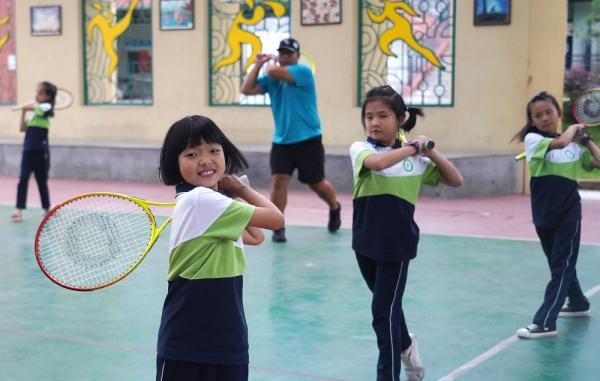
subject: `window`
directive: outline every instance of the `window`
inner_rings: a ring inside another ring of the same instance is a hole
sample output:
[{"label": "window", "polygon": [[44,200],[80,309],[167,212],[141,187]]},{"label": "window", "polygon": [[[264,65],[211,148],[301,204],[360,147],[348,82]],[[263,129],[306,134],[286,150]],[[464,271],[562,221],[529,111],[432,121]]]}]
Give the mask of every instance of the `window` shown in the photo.
[{"label": "window", "polygon": [[0,0],[0,104],[15,104],[17,100],[16,97],[16,56],[15,33],[15,11],[14,0]]},{"label": "window", "polygon": [[[378,6],[367,0],[360,0],[359,5],[359,86],[358,103],[361,104],[367,91],[376,86],[388,84],[404,97],[405,103],[415,106],[453,106],[454,72],[454,25],[455,19],[454,0],[409,0],[398,2],[387,1]],[[418,14],[410,17],[409,13]]]},{"label": "window", "polygon": [[209,5],[209,17],[210,23],[209,38],[210,86],[210,105],[269,105],[268,95],[243,96],[240,92],[242,82],[253,62],[256,54],[262,52],[277,54],[276,50],[280,41],[290,35],[289,1],[254,1],[251,8],[247,3],[226,0],[210,0]]},{"label": "window", "polygon": [[153,104],[152,58],[152,23],[151,0],[83,0],[84,14],[84,30],[85,100],[86,104]]}]

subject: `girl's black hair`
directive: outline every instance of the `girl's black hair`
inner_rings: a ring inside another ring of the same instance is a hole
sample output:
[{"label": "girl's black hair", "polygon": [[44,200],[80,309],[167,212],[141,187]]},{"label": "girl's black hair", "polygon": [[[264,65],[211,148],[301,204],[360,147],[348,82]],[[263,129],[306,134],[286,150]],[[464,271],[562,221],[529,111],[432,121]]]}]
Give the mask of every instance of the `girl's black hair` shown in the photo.
[{"label": "girl's black hair", "polygon": [[47,81],[44,81],[40,83],[43,90],[47,97],[46,103],[49,103],[51,106],[50,110],[49,110],[44,113],[44,117],[48,118],[54,116],[54,108],[56,100],[57,90],[57,86],[52,83]]},{"label": "girl's black hair", "polygon": [[162,182],[167,185],[176,185],[183,182],[179,166],[178,157],[185,149],[199,145],[203,143],[212,144],[219,144],[222,146],[226,165],[225,174],[235,174],[248,167],[248,162],[244,156],[224,134],[212,120],[206,117],[197,115],[193,115],[184,118],[174,123],[168,131],[165,137],[161,151],[160,158],[159,176]]},{"label": "girl's black hair", "polygon": [[533,104],[539,101],[549,101],[556,108],[559,118],[562,114],[561,108],[556,98],[547,92],[546,91],[542,91],[530,99],[527,105],[526,112],[527,122],[511,140],[512,141],[517,140],[523,142],[526,135],[531,132],[535,132],[539,131],[533,124],[532,116],[531,115],[531,111]]},{"label": "girl's black hair", "polygon": [[387,104],[394,113],[398,120],[404,120],[406,112],[408,111],[409,115],[408,119],[403,124],[398,126],[400,128],[407,132],[413,129],[416,123],[417,116],[424,116],[423,110],[419,108],[407,107],[401,95],[396,92],[390,85],[383,85],[372,89],[367,92],[365,100],[363,103],[361,114],[361,121],[364,129],[366,128],[365,121],[365,111],[368,103],[379,100]]}]

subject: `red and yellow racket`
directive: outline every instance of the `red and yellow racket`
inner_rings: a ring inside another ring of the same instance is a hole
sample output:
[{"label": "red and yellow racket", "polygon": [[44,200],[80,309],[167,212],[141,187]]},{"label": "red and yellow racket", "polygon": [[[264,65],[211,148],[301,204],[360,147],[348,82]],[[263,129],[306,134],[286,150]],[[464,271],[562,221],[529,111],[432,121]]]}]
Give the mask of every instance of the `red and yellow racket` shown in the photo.
[{"label": "red and yellow racket", "polygon": [[170,216],[159,228],[149,206],[170,207],[176,203],[153,202],[116,193],[100,192],[79,195],[54,207],[42,221],[35,237],[35,253],[38,264],[45,275],[56,284],[71,290],[88,291],[99,289],[114,284],[128,275],[141,263],[165,228],[172,221]]}]

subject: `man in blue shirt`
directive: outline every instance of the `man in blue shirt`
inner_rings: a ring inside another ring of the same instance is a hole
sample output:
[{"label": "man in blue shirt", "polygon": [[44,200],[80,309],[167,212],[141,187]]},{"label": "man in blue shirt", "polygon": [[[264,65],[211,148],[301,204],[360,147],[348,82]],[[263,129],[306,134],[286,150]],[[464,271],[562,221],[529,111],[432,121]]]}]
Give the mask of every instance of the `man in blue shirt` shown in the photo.
[{"label": "man in blue shirt", "polygon": [[[287,188],[293,172],[297,167],[299,181],[308,185],[322,199],[328,204],[330,208],[328,230],[333,233],[338,230],[341,224],[340,213],[341,207],[336,198],[335,187],[325,179],[324,168],[325,157],[317,105],[315,84],[313,74],[309,67],[298,63],[300,56],[300,45],[294,38],[287,38],[280,42],[277,59],[270,55],[261,53],[257,54],[254,64],[242,84],[241,91],[244,95],[269,94],[275,126],[270,157],[270,162],[272,177],[271,200],[283,213],[287,203]],[[286,242],[285,228],[273,232],[273,242]],[[265,75],[258,77],[260,70],[268,62]]]}]

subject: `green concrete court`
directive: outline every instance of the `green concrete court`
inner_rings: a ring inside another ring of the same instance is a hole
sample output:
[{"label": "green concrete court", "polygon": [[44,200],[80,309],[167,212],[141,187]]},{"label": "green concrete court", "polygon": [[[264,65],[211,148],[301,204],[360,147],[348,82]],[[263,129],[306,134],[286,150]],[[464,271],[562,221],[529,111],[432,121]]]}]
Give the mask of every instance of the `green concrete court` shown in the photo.
[{"label": "green concrete court", "polygon": [[[419,255],[411,264],[404,304],[409,327],[420,338],[420,352],[427,370],[426,380],[453,380],[596,380],[600,369],[597,357],[600,350],[600,292],[591,296],[592,318],[559,320],[559,337],[537,341],[509,340],[504,349],[470,369],[454,371],[513,336],[516,329],[529,322],[540,301],[549,274],[538,242],[528,241],[423,235]],[[136,271],[123,281],[106,289],[85,293],[64,290],[47,280],[38,268],[33,255],[33,238],[39,221],[33,221],[34,208],[23,223],[13,224],[6,218],[0,219],[0,269],[0,361],[2,368],[0,379],[25,381],[32,380],[108,380],[112,381],[152,380],[155,372],[155,342],[163,298],[166,291],[167,237],[163,237]],[[288,227],[288,243],[276,245],[267,240],[261,247],[247,249],[248,266],[245,282],[245,303],[250,335],[251,357],[250,380],[374,380],[377,346],[370,324],[370,296],[359,274],[350,245],[351,232],[345,229],[332,236],[320,227]],[[600,246],[582,246],[578,268],[584,291],[600,284]],[[8,206],[0,206],[0,215],[7,216],[13,209]]]}]

